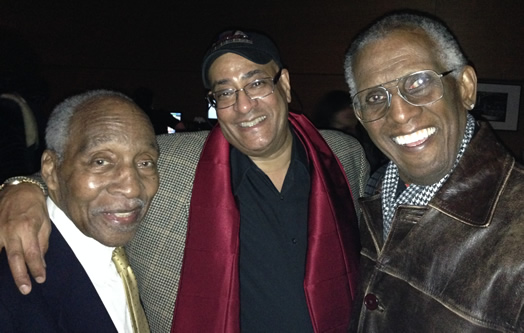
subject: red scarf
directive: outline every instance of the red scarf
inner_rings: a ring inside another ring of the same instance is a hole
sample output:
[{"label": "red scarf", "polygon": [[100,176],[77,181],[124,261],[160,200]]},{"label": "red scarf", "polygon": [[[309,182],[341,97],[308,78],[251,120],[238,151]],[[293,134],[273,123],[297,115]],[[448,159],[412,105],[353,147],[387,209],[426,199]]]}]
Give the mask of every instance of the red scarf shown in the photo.
[{"label": "red scarf", "polygon": [[[213,332],[240,333],[239,281],[238,260],[240,215],[232,193],[228,143],[217,126],[211,132],[206,141],[196,171],[190,208],[184,257],[171,332]],[[289,118],[295,132],[305,148],[310,163],[311,191],[309,202],[308,233],[308,246],[304,284],[306,299],[315,332],[345,332],[349,324],[351,310],[357,284],[360,243],[358,238],[357,221],[351,194],[342,166],[320,134],[305,116],[290,113]]]}]

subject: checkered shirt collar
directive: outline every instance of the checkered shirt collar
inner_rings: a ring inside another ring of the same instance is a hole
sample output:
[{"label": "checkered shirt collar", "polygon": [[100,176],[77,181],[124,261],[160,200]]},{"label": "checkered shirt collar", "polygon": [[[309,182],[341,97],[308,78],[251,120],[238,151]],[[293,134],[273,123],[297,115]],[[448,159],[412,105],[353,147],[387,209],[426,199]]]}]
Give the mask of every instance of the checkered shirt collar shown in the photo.
[{"label": "checkered shirt collar", "polygon": [[405,205],[426,206],[443,184],[449,177],[457,165],[473,135],[475,127],[475,121],[472,115],[468,113],[467,120],[466,130],[454,164],[449,173],[447,174],[436,183],[428,186],[412,184],[395,199],[396,192],[399,181],[399,174],[398,167],[391,161],[386,170],[382,187],[383,230],[383,236],[385,241],[390,230],[394,213],[399,205]]}]

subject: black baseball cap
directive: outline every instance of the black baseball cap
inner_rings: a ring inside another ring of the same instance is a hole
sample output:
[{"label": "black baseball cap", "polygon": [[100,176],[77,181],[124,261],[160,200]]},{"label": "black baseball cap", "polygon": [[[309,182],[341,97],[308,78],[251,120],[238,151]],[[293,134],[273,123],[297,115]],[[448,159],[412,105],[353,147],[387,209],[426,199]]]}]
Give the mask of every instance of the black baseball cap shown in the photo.
[{"label": "black baseball cap", "polygon": [[273,60],[282,69],[282,65],[277,47],[270,38],[262,34],[255,32],[245,32],[238,30],[230,30],[220,34],[217,39],[205,54],[202,66],[202,77],[204,85],[208,90],[211,86],[208,77],[209,68],[217,58],[226,53],[234,53],[243,57],[257,64],[266,64]]}]

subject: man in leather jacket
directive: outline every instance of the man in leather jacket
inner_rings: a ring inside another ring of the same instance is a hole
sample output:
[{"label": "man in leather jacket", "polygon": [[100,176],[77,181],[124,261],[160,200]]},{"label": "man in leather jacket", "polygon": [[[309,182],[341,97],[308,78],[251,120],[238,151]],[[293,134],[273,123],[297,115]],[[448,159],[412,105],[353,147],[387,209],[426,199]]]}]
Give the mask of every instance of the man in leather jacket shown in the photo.
[{"label": "man in leather jacket", "polygon": [[357,115],[375,143],[391,160],[374,194],[359,201],[363,213],[360,224],[362,248],[361,264],[362,282],[351,329],[360,332],[524,332],[524,169],[502,146],[487,123],[476,121],[469,113],[476,100],[476,74],[465,58],[453,36],[439,21],[422,14],[397,13],[387,15],[361,34],[351,45],[346,56],[345,73],[352,94]]}]

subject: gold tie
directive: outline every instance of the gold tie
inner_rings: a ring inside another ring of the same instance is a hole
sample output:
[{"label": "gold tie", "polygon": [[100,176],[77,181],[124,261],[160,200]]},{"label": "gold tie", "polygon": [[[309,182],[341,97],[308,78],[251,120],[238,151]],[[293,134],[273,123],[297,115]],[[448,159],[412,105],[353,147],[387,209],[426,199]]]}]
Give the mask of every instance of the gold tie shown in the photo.
[{"label": "gold tie", "polygon": [[135,333],[149,333],[150,331],[146,317],[140,301],[136,279],[134,274],[129,264],[123,247],[117,247],[113,252],[112,259],[123,282],[132,323],[133,329]]}]

